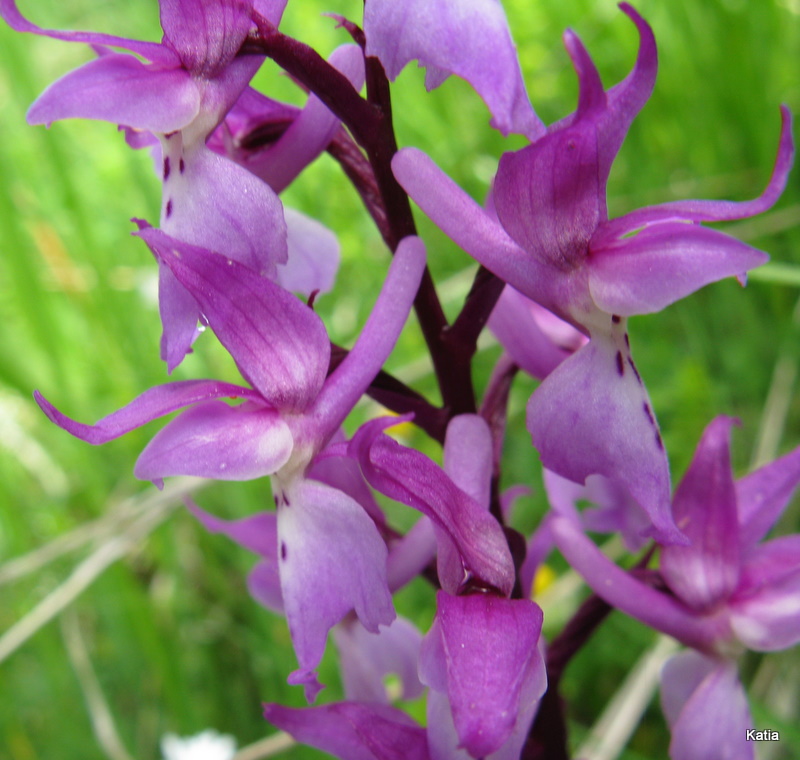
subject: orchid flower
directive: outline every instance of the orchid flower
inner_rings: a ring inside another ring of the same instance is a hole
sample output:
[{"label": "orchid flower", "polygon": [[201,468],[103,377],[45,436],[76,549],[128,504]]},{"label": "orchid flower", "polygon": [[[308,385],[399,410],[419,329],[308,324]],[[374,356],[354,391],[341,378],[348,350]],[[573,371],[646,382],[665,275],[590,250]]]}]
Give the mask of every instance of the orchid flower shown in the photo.
[{"label": "orchid flower", "polygon": [[498,222],[464,193],[420,150],[405,148],[392,160],[396,178],[429,217],[469,254],[522,293],[588,334],[590,342],[554,370],[531,397],[528,408],[528,429],[546,467],[578,483],[595,473],[620,480],[653,520],[652,534],[664,542],[680,543],[686,540],[671,520],[669,471],[661,436],[643,382],[632,359],[626,325],[628,316],[655,312],[708,283],[734,274],[742,279],[747,270],[766,262],[766,255],[715,230],[699,226],[699,222],[734,220],[758,214],[773,206],[785,184],[793,153],[789,113],[783,108],[780,145],[772,177],[763,195],[749,202],[683,201],[645,208],[609,221],[605,195],[609,171],[631,122],[648,99],[656,78],[657,56],[654,36],[649,26],[629,4],[619,6],[634,22],[640,34],[640,49],[632,74],[606,93],[597,70],[577,36],[569,30],[563,38],[580,80],[578,111],[548,128],[547,134],[522,150],[502,155],[493,190]]},{"label": "orchid flower", "polygon": [[[313,672],[323,653],[328,630],[353,608],[368,631],[395,619],[386,577],[386,547],[375,524],[358,501],[343,491],[306,476],[314,462],[381,367],[393,347],[408,314],[425,265],[424,247],[418,238],[406,238],[399,247],[380,295],[355,347],[328,378],[330,344],[322,322],[311,309],[274,283],[231,259],[173,239],[160,230],[145,228],[139,234],[199,304],[214,332],[233,357],[251,388],[207,380],[176,382],[148,390],[124,408],[90,426],[71,421],[37,393],[35,397],[50,419],[77,437],[94,444],[104,443],[169,412],[190,406],[155,436],[139,457],[134,472],[138,477],[159,482],[167,476],[188,474],[222,480],[245,480],[271,475],[277,510],[276,542],[281,598],[301,668],[290,676],[290,683],[303,683],[310,701],[320,687]],[[219,399],[227,397],[244,401],[232,407]]]},{"label": "orchid flower", "polygon": [[[68,117],[97,119],[156,134],[160,142],[162,182],[161,229],[177,240],[221,252],[261,273],[275,277],[277,265],[287,262],[286,228],[281,204],[274,192],[250,173],[206,148],[205,141],[236,101],[264,60],[261,56],[237,54],[251,28],[254,9],[268,16],[274,24],[279,22],[286,0],[162,0],[159,7],[164,36],[161,43],[144,42],[95,33],[44,30],[28,21],[19,12],[13,0],[0,0],[0,14],[12,28],[69,41],[127,50],[135,55],[107,52],[54,82],[33,104],[27,116],[30,124],[48,124]],[[159,266],[160,309],[164,331],[160,350],[170,372],[181,362],[197,335],[200,315],[197,303],[177,281],[168,267]]]},{"label": "orchid flower", "polygon": [[744,692],[736,676],[735,659],[744,648],[760,651],[776,651],[800,643],[800,534],[761,541],[782,512],[800,481],[800,448],[735,482],[732,475],[729,450],[730,418],[718,417],[706,429],[690,466],[674,496],[673,509],[677,525],[691,539],[691,546],[662,546],[660,571],[670,593],[663,593],[641,583],[610,562],[571,520],[560,517],[551,523],[558,549],[600,597],[620,610],[692,647],[696,652],[679,655],[663,672],[663,701],[673,731],[672,760],[705,760],[709,758],[752,758],[752,745],[746,744],[744,727],[751,724]]},{"label": "orchid flower", "polygon": [[378,57],[390,80],[394,80],[411,60],[418,59],[419,65],[426,67],[426,87],[429,91],[439,86],[452,73],[470,83],[485,102],[493,116],[492,125],[506,135],[510,132],[523,134],[532,140],[544,133],[544,126],[532,109],[525,90],[515,48],[501,3],[497,0],[410,0],[400,3],[389,0],[372,0],[365,4],[364,29],[367,41],[365,55]]}]

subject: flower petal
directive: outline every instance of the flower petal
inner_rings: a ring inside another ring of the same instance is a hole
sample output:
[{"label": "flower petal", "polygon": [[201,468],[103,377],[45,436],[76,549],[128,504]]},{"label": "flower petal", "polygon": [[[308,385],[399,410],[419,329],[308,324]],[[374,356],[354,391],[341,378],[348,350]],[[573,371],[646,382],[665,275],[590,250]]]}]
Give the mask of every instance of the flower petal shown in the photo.
[{"label": "flower petal", "polygon": [[252,21],[253,0],[160,0],[160,15],[165,43],[171,46],[178,54],[184,67],[194,76],[210,78],[232,61],[249,31]]},{"label": "flower petal", "polygon": [[[244,166],[266,182],[278,193],[282,192],[306,166],[325,150],[341,126],[339,119],[314,95],[310,95],[305,106],[282,135],[273,144],[246,157]],[[362,50],[357,45],[343,45],[333,51],[328,62],[346,76],[356,90],[360,90],[364,83],[364,63]]]},{"label": "flower petal", "polygon": [[466,493],[479,504],[489,509],[492,469],[492,438],[487,422],[477,414],[463,414],[453,418],[448,425],[444,445],[444,470],[456,486]]},{"label": "flower petal", "polygon": [[735,490],[731,466],[729,440],[731,427],[736,420],[721,416],[712,421],[705,430],[689,468],[677,489],[673,501],[673,515],[678,526],[691,542],[689,546],[667,546],[662,548],[660,569],[668,585],[678,598],[696,610],[710,610],[729,596],[738,585],[740,566],[739,533]]},{"label": "flower petal", "polygon": [[206,380],[189,380],[162,385],[150,389],[116,412],[101,419],[94,426],[76,422],[60,412],[37,391],[33,394],[36,401],[51,421],[74,436],[94,445],[106,443],[155,419],[189,405],[222,397],[239,398],[254,400],[261,398],[250,389],[221,382]]},{"label": "flower petal", "polygon": [[474,757],[483,757],[497,750],[509,739],[522,709],[521,698],[525,682],[534,677],[542,688],[532,701],[539,700],[544,690],[544,662],[538,646],[543,616],[538,606],[527,600],[508,600],[487,593],[455,597],[440,590],[437,594],[437,618],[425,641],[420,659],[421,678],[434,689],[447,692],[460,744]]},{"label": "flower petal", "polygon": [[380,293],[371,313],[355,344],[346,357],[327,379],[309,414],[310,425],[318,431],[327,431],[328,435],[339,428],[342,422],[380,370],[394,346],[407,319],[425,268],[425,248],[421,240],[414,236],[408,236],[401,241],[396,251]]},{"label": "flower petal", "polygon": [[744,556],[764,537],[787,506],[792,495],[800,482],[800,446],[793,451],[752,473],[736,482],[737,505],[739,510],[740,538],[742,552]]},{"label": "flower petal", "polygon": [[302,411],[315,398],[325,379],[329,362],[330,346],[324,326],[314,312],[288,292],[239,263],[220,255],[178,241],[153,228],[146,228],[137,233],[196,299],[218,338],[232,355],[244,377],[254,386],[268,403],[278,409],[289,411]]},{"label": "flower petal", "polygon": [[389,704],[385,681],[386,676],[398,675],[403,685],[401,699],[406,700],[418,698],[424,690],[417,673],[417,664],[422,636],[415,626],[404,618],[398,617],[387,627],[381,628],[377,634],[367,632],[361,624],[354,620],[347,620],[335,627],[332,632],[340,655],[339,659],[346,700]]},{"label": "flower petal", "polygon": [[337,757],[349,760],[430,760],[425,730],[414,723],[412,719],[399,709],[383,705],[352,702],[338,703],[301,709],[293,709],[274,704],[265,705],[265,718],[277,727],[289,733],[298,741],[320,749]]},{"label": "flower petal", "polygon": [[278,529],[281,585],[289,629],[300,666],[289,678],[289,683],[305,683],[307,698],[312,701],[318,689],[313,672],[321,660],[329,630],[352,609],[369,632],[377,633],[379,624],[389,625],[395,617],[386,577],[386,547],[374,524],[359,504],[344,493],[318,482],[301,480],[291,484],[283,493],[278,508]]},{"label": "flower petal", "polygon": [[173,132],[187,125],[197,116],[200,106],[200,91],[197,85],[185,71],[176,68],[164,69],[144,64],[132,56],[124,54],[109,54],[89,62],[67,74],[49,86],[30,108],[27,119],[30,124],[50,124],[55,121],[68,118],[82,118],[95,119],[159,133]]},{"label": "flower petal", "polygon": [[536,379],[543,379],[565,359],[570,355],[571,351],[554,341],[545,332],[539,322],[539,315],[543,313],[549,316],[553,322],[559,322],[577,337],[575,349],[585,342],[585,337],[571,326],[554,316],[508,284],[504,289],[488,321],[489,328],[517,365]]},{"label": "flower petal", "polygon": [[800,642],[800,534],[773,539],[751,552],[743,569],[741,581],[736,592],[729,602],[732,627],[736,635],[748,648],[758,651],[774,651],[788,648]]},{"label": "flower petal", "polygon": [[[754,759],[754,743],[747,740],[747,729],[753,727],[745,693],[737,674],[735,663],[720,660],[714,668],[693,691],[672,728],[672,740],[670,746],[670,756],[672,760],[748,760]],[[664,678],[671,679],[670,663],[667,663]]]},{"label": "flower petal", "polygon": [[149,60],[170,68],[177,67],[180,63],[177,55],[168,47],[158,43],[137,41],[106,34],[75,31],[61,31],[44,29],[30,22],[19,13],[16,4],[13,0],[0,0],[0,16],[16,31],[33,33],[65,41],[84,43],[90,45],[105,45],[129,50]]},{"label": "flower petal", "polygon": [[603,311],[624,316],[656,312],[707,284],[729,276],[742,276],[749,270],[766,263],[768,255],[718,231],[680,222],[666,222],[644,228],[631,237],[622,238],[602,247],[591,246],[589,288],[594,301]]},{"label": "flower petal", "polygon": [[510,131],[525,134],[532,140],[544,133],[544,126],[532,109],[525,90],[515,48],[501,4],[496,0],[408,0],[400,4],[393,0],[372,0],[365,6],[364,27],[367,39],[366,55],[379,58],[390,79],[394,80],[407,63],[414,59],[427,68],[426,87],[430,90],[439,85],[451,72],[468,81],[483,99],[493,116],[492,124],[506,136]]},{"label": "flower petal", "polygon": [[561,283],[555,283],[552,267],[532,258],[526,250],[516,243],[497,220],[470,197],[457,185],[423,152],[414,148],[403,148],[392,158],[392,169],[397,180],[410,196],[441,230],[469,254],[499,277],[542,305],[557,312],[559,299],[556,294]]},{"label": "flower petal", "polygon": [[184,412],[158,433],[145,448],[137,460],[134,473],[139,479],[157,481],[169,476],[192,475],[220,480],[244,481],[272,474],[288,461],[293,449],[293,440],[290,430],[277,411],[254,404],[231,407],[221,401],[208,401]]},{"label": "flower petal", "polygon": [[288,257],[285,264],[277,268],[277,282],[285,289],[308,297],[312,292],[325,293],[332,289],[340,260],[340,246],[335,234],[319,222],[293,209],[284,208],[287,229]]},{"label": "flower petal", "polygon": [[598,231],[597,244],[607,245],[611,240],[620,238],[639,228],[666,221],[681,221],[704,222],[730,221],[754,216],[771,208],[779,198],[787,182],[788,174],[793,162],[794,154],[791,113],[786,106],[781,106],[781,132],[778,150],[772,175],[766,188],[758,198],[745,202],[694,200],[678,201],[647,207],[606,223]]},{"label": "flower petal", "polygon": [[710,651],[721,638],[730,635],[724,618],[700,617],[678,600],[645,585],[614,564],[571,521],[561,517],[556,517],[550,521],[550,528],[557,546],[574,570],[580,574],[597,595],[624,613],[639,620],[648,626],[667,634],[687,645],[705,651]]},{"label": "flower petal", "polygon": [[669,471],[666,456],[650,402],[623,336],[594,334],[590,342],[556,368],[533,394],[528,405],[528,428],[545,467],[576,482],[584,482],[589,475],[598,474],[615,479],[624,485],[653,521],[651,532],[663,543],[685,543],[671,516]]},{"label": "flower petal", "polygon": [[192,345],[200,333],[198,323],[202,318],[199,305],[192,295],[180,283],[167,265],[159,261],[158,299],[162,330],[160,345],[160,356],[167,364],[168,373],[171,373],[191,350]]},{"label": "flower petal", "polygon": [[161,228],[163,232],[181,241],[220,253],[270,278],[274,277],[276,265],[287,261],[286,227],[282,204],[269,186],[232,161],[208,150],[204,145],[186,151],[181,134],[164,140],[164,180],[162,194]]},{"label": "flower petal", "polygon": [[396,423],[397,419],[378,419],[364,424],[354,436],[349,447],[350,455],[358,460],[369,483],[381,493],[420,511],[431,519],[439,531],[439,574],[443,588],[455,594],[471,581],[489,585],[508,595],[514,586],[513,562],[501,527],[486,509],[457,487],[436,464],[422,453],[404,447],[381,433],[384,428]]}]

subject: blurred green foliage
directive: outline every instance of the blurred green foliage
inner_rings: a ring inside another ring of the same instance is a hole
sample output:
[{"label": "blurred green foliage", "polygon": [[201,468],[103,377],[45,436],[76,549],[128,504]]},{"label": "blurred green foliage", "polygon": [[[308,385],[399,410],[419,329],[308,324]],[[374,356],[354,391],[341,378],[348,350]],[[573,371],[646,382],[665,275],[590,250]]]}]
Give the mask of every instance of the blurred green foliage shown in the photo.
[{"label": "blurred green foliage", "polygon": [[[158,356],[159,323],[154,294],[155,265],[144,245],[129,236],[131,216],[158,219],[159,187],[147,153],[130,151],[113,125],[63,122],[49,130],[25,126],[25,109],[51,81],[92,56],[84,47],[14,32],[0,25],[0,444],[0,565],[108,512],[113,504],[152,487],[134,480],[131,465],[159,422],[95,450],[50,425],[30,399],[35,387],[77,420],[96,420],[167,377]],[[218,536],[209,536],[181,509],[126,559],[109,569],[75,604],[85,642],[125,745],[138,760],[155,760],[159,737],[169,730],[187,735],[211,727],[234,735],[242,746],[270,731],[261,717],[262,700],[301,704],[301,695],[284,682],[294,663],[285,623],[251,601],[244,583],[253,559]],[[777,143],[780,102],[800,111],[800,7],[797,0],[640,1],[637,6],[656,30],[662,67],[654,95],[632,128],[611,175],[609,205],[612,216],[649,203],[687,197],[744,199],[756,195],[767,181]],[[684,472],[703,427],[715,414],[733,414],[743,421],[733,440],[736,468],[746,472],[757,448],[772,455],[800,444],[800,399],[793,384],[798,362],[798,327],[792,316],[800,293],[800,176],[795,172],[780,204],[761,218],[727,227],[748,242],[768,251],[781,266],[754,274],[745,292],[733,281],[713,285],[657,315],[633,320],[633,348],[661,422],[675,478]],[[0,757],[15,760],[94,760],[106,757],[95,741],[78,679],[69,662],[58,623],[51,623],[0,666]],[[568,0],[558,3],[505,0],[533,103],[547,123],[573,111],[577,84],[559,37],[568,25],[582,36],[608,86],[627,74],[635,57],[636,31],[610,0]],[[399,143],[424,148],[475,198],[483,198],[500,154],[524,143],[489,130],[486,108],[465,83],[454,79],[425,96],[420,72],[409,66],[393,92]],[[379,238],[330,159],[323,157],[285,195],[285,202],[319,218],[340,236],[344,259],[336,290],[317,304],[334,341],[350,346],[370,309],[388,260]],[[653,635],[615,614],[569,669],[564,687],[576,736],[583,735]],[[141,39],[160,38],[155,0],[42,0],[20,4],[43,27],[101,30]],[[456,314],[476,267],[420,214],[419,224],[448,315]],[[291,1],[281,29],[327,52],[347,39],[323,10],[360,18],[360,2]],[[0,586],[0,632],[7,629],[67,576],[81,555],[73,552],[24,578]],[[524,405],[535,384],[521,378],[512,396],[505,484],[540,482],[539,466],[524,429]],[[252,513],[270,502],[267,483],[210,485],[198,498],[204,507],[227,518]],[[437,396],[420,335],[411,327],[387,367],[425,393]],[[236,368],[207,334],[173,378],[216,377],[237,381]],[[757,727],[790,729],[799,718],[797,678],[788,705],[776,706],[764,678],[751,692]],[[655,708],[632,739],[628,757],[666,758],[667,733]],[[399,595],[398,610],[427,627],[433,612],[432,592],[420,581]],[[269,95],[302,103],[303,94],[268,64],[256,80]],[[531,530],[546,508],[540,487],[520,508],[519,526]],[[483,388],[499,351],[490,345],[476,359],[476,383]],[[328,701],[341,694],[331,651],[321,671]],[[797,653],[785,653],[785,669],[798,673]],[[308,748],[294,748],[285,757],[320,757]],[[784,520],[783,530],[797,529],[797,509]],[[763,659],[753,656],[748,672],[757,678]],[[772,413],[764,405],[772,387]]]}]

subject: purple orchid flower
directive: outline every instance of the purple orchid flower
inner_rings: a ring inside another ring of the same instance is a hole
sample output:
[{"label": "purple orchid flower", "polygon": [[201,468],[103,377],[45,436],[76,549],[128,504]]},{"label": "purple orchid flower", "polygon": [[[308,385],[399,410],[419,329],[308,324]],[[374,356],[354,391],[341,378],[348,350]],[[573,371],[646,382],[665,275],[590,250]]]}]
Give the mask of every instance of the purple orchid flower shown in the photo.
[{"label": "purple orchid flower", "polygon": [[[320,688],[313,671],[322,657],[328,630],[352,609],[370,632],[395,619],[386,577],[386,547],[375,524],[359,502],[342,490],[306,477],[312,465],[385,361],[405,323],[425,265],[424,247],[418,238],[405,238],[399,247],[378,300],[357,344],[328,378],[330,344],[323,324],[310,308],[275,284],[233,260],[170,238],[162,231],[147,227],[138,233],[198,303],[216,335],[231,354],[251,388],[206,380],[177,382],[150,389],[122,409],[90,426],[71,421],[37,393],[35,398],[51,420],[79,438],[94,444],[104,443],[167,413],[190,406],[156,435],[140,455],[134,471],[138,477],[159,482],[163,477],[186,474],[223,480],[244,480],[271,475],[277,510],[277,551],[282,602],[300,665],[289,681],[304,684],[310,701]],[[227,397],[244,401],[232,407],[219,399]]]},{"label": "purple orchid flower", "polygon": [[[261,273],[275,276],[276,266],[287,261],[286,229],[281,204],[274,192],[250,173],[206,148],[205,141],[232,107],[264,59],[260,56],[237,54],[252,25],[252,12],[259,11],[277,25],[286,0],[162,0],[159,8],[164,35],[161,43],[142,42],[96,33],[44,30],[23,18],[12,0],[0,0],[0,14],[12,28],[69,41],[127,50],[136,55],[104,51],[101,56],[59,79],[41,95],[28,112],[29,124],[48,124],[68,117],[97,119],[156,134],[161,144],[163,182],[161,228],[173,238],[212,250],[221,252]],[[187,353],[198,332],[199,309],[197,303],[177,281],[168,267],[159,267],[160,309],[164,331],[160,349],[171,372]]]},{"label": "purple orchid flower", "polygon": [[[692,542],[689,546],[662,546],[660,570],[671,594],[649,588],[610,562],[571,520],[560,517],[551,523],[558,548],[596,593],[613,606],[693,648],[697,652],[678,656],[664,671],[662,679],[664,708],[673,730],[671,755],[674,760],[699,760],[707,758],[752,758],[752,745],[746,742],[744,728],[751,723],[744,694],[736,676],[735,658],[745,647],[759,652],[784,649],[800,642],[800,535],[785,536],[760,543],[784,509],[800,480],[800,447],[735,483],[730,466],[729,437],[733,419],[719,416],[706,428],[693,460],[673,499],[674,520]],[[728,730],[735,720],[736,732]]]},{"label": "purple orchid flower", "polygon": [[393,0],[371,0],[365,5],[364,28],[367,41],[365,55],[377,57],[381,62],[390,80],[394,80],[411,60],[418,59],[419,65],[426,67],[426,87],[429,91],[439,86],[451,73],[468,81],[482,98],[493,116],[492,125],[506,135],[510,132],[523,134],[532,140],[544,133],[544,126],[533,110],[528,99],[507,21],[499,0],[408,0],[400,4]]},{"label": "purple orchid flower", "polygon": [[579,77],[580,93],[577,112],[550,127],[546,135],[528,147],[502,156],[493,189],[498,222],[466,195],[421,151],[405,148],[392,161],[397,179],[427,214],[468,253],[522,293],[588,334],[590,342],[558,367],[530,398],[527,426],[546,467],[578,483],[595,473],[621,480],[653,520],[653,534],[665,542],[680,543],[686,540],[670,518],[668,464],[652,407],[630,351],[626,324],[628,316],[655,312],[708,283],[734,274],[742,279],[746,271],[765,262],[766,255],[698,222],[735,220],[760,213],[774,205],[785,184],[793,155],[789,112],[783,108],[780,144],[772,177],[762,195],[750,202],[682,201],[644,208],[609,221],[605,195],[610,168],[632,121],[652,92],[657,70],[656,44],[650,27],[628,3],[619,7],[636,23],[641,45],[632,74],[606,92],[596,69],[578,37],[568,30],[564,41]]}]

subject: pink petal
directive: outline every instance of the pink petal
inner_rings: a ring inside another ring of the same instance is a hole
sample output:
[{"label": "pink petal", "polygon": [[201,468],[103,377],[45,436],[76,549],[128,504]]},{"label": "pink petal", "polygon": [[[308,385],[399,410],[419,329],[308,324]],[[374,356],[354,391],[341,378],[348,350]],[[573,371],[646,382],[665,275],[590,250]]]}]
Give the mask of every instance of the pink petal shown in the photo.
[{"label": "pink petal", "polygon": [[437,86],[451,73],[467,80],[484,100],[493,116],[492,124],[504,134],[514,132],[525,134],[532,140],[544,133],[544,126],[535,114],[528,100],[516,55],[516,51],[501,4],[495,0],[409,0],[399,3],[389,0],[372,0],[365,5],[364,26],[367,39],[366,54],[380,59],[390,79],[394,80],[408,62],[418,58],[419,66],[427,66],[426,87],[430,90]]},{"label": "pink petal", "polygon": [[160,14],[165,43],[176,50],[185,68],[195,76],[211,77],[232,61],[250,29],[253,0],[160,0]]},{"label": "pink petal", "polygon": [[253,385],[270,405],[285,411],[302,411],[315,398],[325,379],[329,361],[330,346],[324,326],[314,312],[288,292],[244,266],[223,256],[174,240],[159,230],[147,227],[138,233],[197,301],[216,335],[232,355],[244,377]]},{"label": "pink petal", "polygon": [[164,69],[144,64],[132,56],[124,54],[109,54],[89,62],[69,73],[48,87],[30,108],[27,119],[30,124],[50,124],[55,121],[67,118],[84,118],[101,120],[158,133],[172,132],[181,129],[194,120],[200,109],[200,91],[194,80],[180,68]]},{"label": "pink petal", "polygon": [[101,419],[94,425],[88,425],[76,422],[60,412],[36,390],[33,397],[51,421],[74,436],[94,445],[102,444],[114,439],[157,418],[189,405],[222,397],[239,398],[255,400],[261,398],[250,389],[210,380],[193,380],[172,383],[152,388],[139,396],[123,408]]},{"label": "pink petal", "polygon": [[[380,432],[398,421],[381,419],[364,424],[354,436],[350,445],[350,455],[358,460],[369,483],[380,492],[421,512],[431,519],[439,532],[439,577],[445,590],[457,593],[466,583],[478,581],[510,595],[514,582],[513,564],[505,537],[499,524],[485,509],[457,487],[434,462],[421,453],[404,447]],[[449,559],[443,563],[442,554]]]},{"label": "pink petal", "polygon": [[625,316],[656,312],[707,284],[729,276],[743,277],[747,271],[767,262],[767,255],[718,231],[680,222],[666,222],[644,228],[632,236],[619,239],[602,247],[591,245],[589,287],[593,300],[602,311]]},{"label": "pink petal", "polygon": [[456,597],[440,591],[437,595],[437,618],[423,645],[420,661],[421,678],[435,690],[447,692],[460,744],[474,757],[484,757],[499,749],[511,736],[523,705],[521,699],[527,682],[532,679],[541,685],[541,690],[532,697],[537,702],[544,690],[542,679],[544,664],[538,645],[542,621],[542,611],[532,602],[525,600],[508,600],[488,594],[480,594]]},{"label": "pink petal", "polygon": [[662,548],[660,569],[668,585],[678,598],[698,611],[711,610],[730,595],[737,586],[740,568],[739,531],[735,491],[730,459],[730,430],[735,421],[727,417],[718,417],[708,425],[698,446],[691,464],[676,491],[673,502],[673,513],[676,523],[692,543],[687,546],[667,546]]},{"label": "pink petal", "polygon": [[278,509],[278,528],[281,586],[290,633],[300,666],[289,678],[289,682],[306,684],[306,696],[311,702],[317,690],[313,671],[320,662],[329,630],[352,609],[367,630],[377,634],[379,624],[388,625],[396,618],[387,584],[386,567],[387,549],[374,524],[358,503],[342,492],[314,481],[299,479],[282,492]]},{"label": "pink petal", "polygon": [[739,512],[740,538],[743,555],[753,548],[764,537],[787,506],[792,495],[800,482],[800,446],[793,451],[765,466],[736,482],[737,501]]},{"label": "pink petal", "polygon": [[473,414],[465,414],[454,417],[448,425],[444,445],[444,470],[456,486],[466,493],[479,504],[489,509],[492,469],[492,439],[488,424],[481,416]]},{"label": "pink petal", "polygon": [[289,733],[298,741],[320,749],[337,757],[349,760],[430,760],[425,731],[401,710],[384,705],[343,702],[334,704],[298,709],[289,708],[274,704],[265,705],[265,718],[277,727]]},{"label": "pink petal", "polygon": [[[670,756],[672,760],[750,760],[754,758],[754,743],[747,740],[747,729],[753,727],[745,693],[737,674],[735,664],[720,660],[714,669],[700,682],[686,702],[677,720],[672,727],[672,740],[670,746]],[[679,673],[670,673],[670,663],[667,663],[664,679],[679,678]]]},{"label": "pink petal", "polygon": [[402,240],[396,251],[380,293],[370,315],[356,343],[335,371],[328,377],[309,414],[310,423],[319,431],[327,431],[331,433],[337,429],[377,374],[393,348],[407,319],[425,267],[425,249],[421,239],[410,235]]},{"label": "pink petal", "polygon": [[626,341],[615,332],[611,335],[595,334],[589,343],[555,369],[532,395],[528,405],[528,428],[545,467],[575,482],[584,482],[589,475],[600,474],[622,483],[654,522],[651,531],[663,543],[685,543],[671,516],[669,471],[666,456],[648,396],[632,360]]},{"label": "pink petal", "polygon": [[284,208],[287,230],[288,258],[285,264],[279,266],[277,270],[277,282],[285,289],[308,297],[312,292],[325,293],[332,289],[340,260],[340,246],[335,234],[316,220],[290,208]]},{"label": "pink petal", "polygon": [[43,29],[25,19],[19,12],[13,0],[0,0],[0,16],[15,30],[21,32],[28,32],[66,41],[84,43],[90,45],[105,45],[129,50],[151,61],[156,62],[166,67],[173,68],[179,65],[178,55],[168,47],[158,43],[136,41],[105,34],[88,32],[51,30]]},{"label": "pink petal", "polygon": [[385,681],[386,676],[398,675],[403,686],[401,698],[405,700],[414,699],[422,694],[424,688],[420,682],[417,673],[417,664],[422,636],[414,625],[404,618],[398,617],[387,627],[381,628],[377,634],[367,632],[361,624],[354,620],[346,620],[332,630],[339,657],[346,700],[389,704]]},{"label": "pink petal", "polygon": [[792,535],[772,540],[757,548],[750,553],[743,568],[740,584],[729,603],[732,627],[738,639],[749,648],[758,651],[774,651],[788,648],[800,642],[800,535]]},{"label": "pink petal", "polygon": [[158,481],[168,476],[191,475],[222,480],[244,481],[272,474],[288,461],[294,446],[292,435],[288,427],[275,410],[253,404],[231,407],[221,401],[208,401],[184,412],[158,433],[149,443],[137,460],[134,473],[140,479]]},{"label": "pink petal", "polygon": [[557,546],[567,561],[584,579],[594,592],[612,606],[651,627],[673,637],[687,645],[705,651],[711,651],[719,641],[730,639],[730,632],[723,617],[700,617],[678,600],[644,585],[609,560],[572,522],[561,517],[555,517],[549,524]]}]

